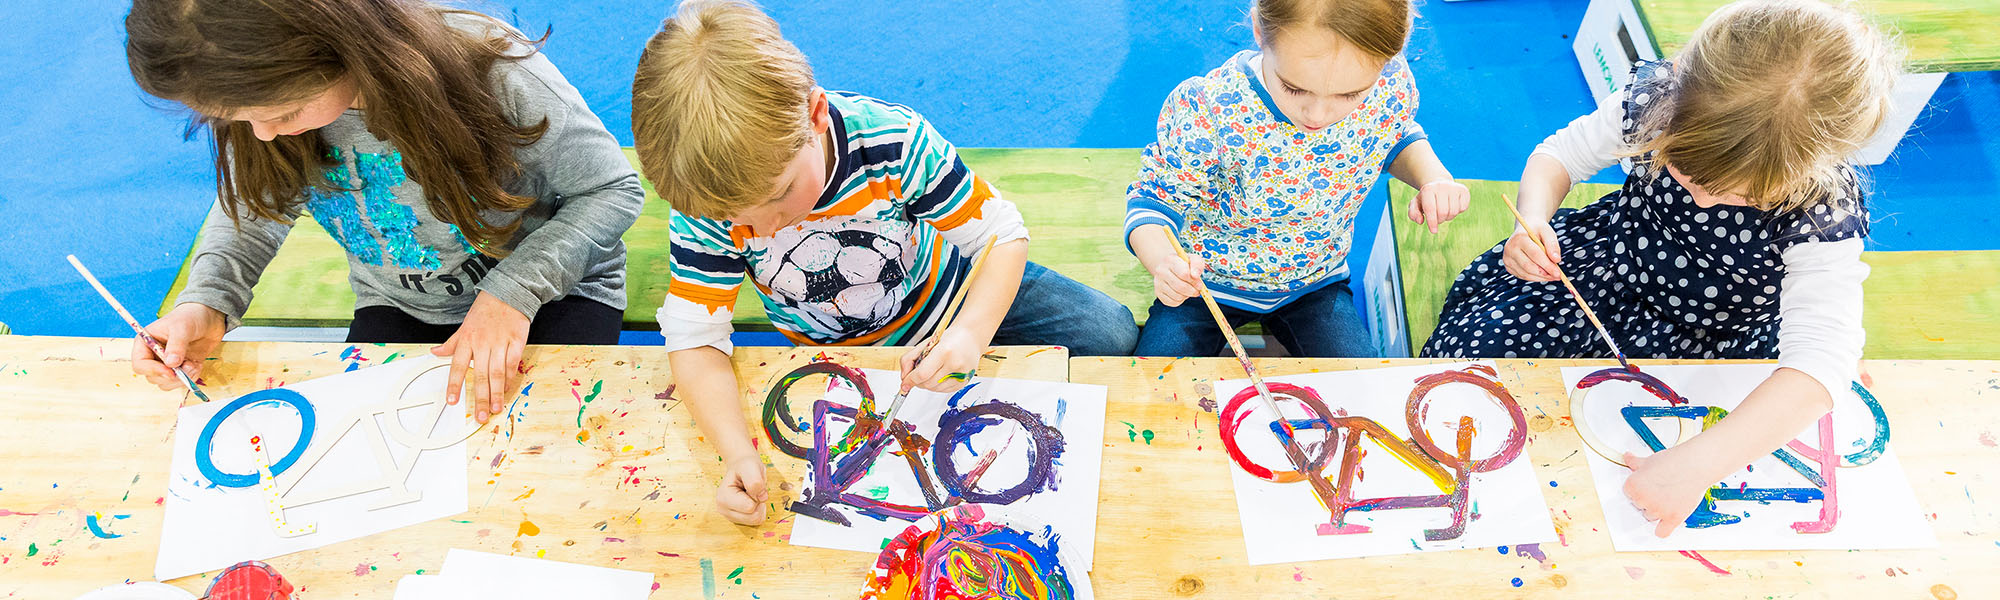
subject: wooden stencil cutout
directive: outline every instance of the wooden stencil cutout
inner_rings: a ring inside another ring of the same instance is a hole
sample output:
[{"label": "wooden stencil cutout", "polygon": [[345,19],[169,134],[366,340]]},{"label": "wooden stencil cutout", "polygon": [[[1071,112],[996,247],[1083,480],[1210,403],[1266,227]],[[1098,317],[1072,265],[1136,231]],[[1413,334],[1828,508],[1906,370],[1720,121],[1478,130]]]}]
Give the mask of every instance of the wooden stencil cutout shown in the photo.
[{"label": "wooden stencil cutout", "polygon": [[[474,422],[463,430],[441,435],[432,434],[450,408],[444,390],[421,393],[414,400],[407,395],[417,379],[435,370],[449,368],[450,363],[441,363],[426,368],[415,370],[396,386],[400,392],[373,405],[353,412],[327,429],[333,435],[329,442],[310,449],[300,462],[305,466],[280,473],[277,483],[289,509],[380,490],[389,490],[389,496],[369,509],[376,510],[418,501],[423,495],[407,486],[407,480],[423,451],[440,449],[462,442],[481,427]],[[367,442],[377,465],[378,478],[366,479],[299,497],[293,496],[296,487],[331,450],[365,420],[370,427],[365,428]],[[428,409],[421,416],[422,434],[406,431],[401,418],[402,411],[418,408]],[[391,452],[387,442],[392,438],[410,451],[400,460]]]}]

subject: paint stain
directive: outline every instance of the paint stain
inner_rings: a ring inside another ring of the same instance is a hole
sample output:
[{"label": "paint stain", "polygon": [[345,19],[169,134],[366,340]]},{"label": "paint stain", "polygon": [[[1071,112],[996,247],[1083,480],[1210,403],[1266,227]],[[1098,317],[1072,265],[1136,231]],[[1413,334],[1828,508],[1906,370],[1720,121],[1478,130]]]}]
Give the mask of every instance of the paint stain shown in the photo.
[{"label": "paint stain", "polygon": [[522,536],[537,536],[541,531],[537,525],[527,520],[521,522],[517,531],[517,537]]},{"label": "paint stain", "polygon": [[1517,578],[1512,578],[1510,582],[1513,587],[1517,588],[1522,587],[1524,583],[1521,578],[1515,577]]},{"label": "paint stain", "polygon": [[1730,571],[1720,568],[1697,552],[1693,551],[1678,551],[1681,555],[1692,559],[1706,567],[1712,573],[1723,576],[1731,575]]},{"label": "paint stain", "polygon": [[1547,559],[1546,555],[1539,547],[1539,542],[1532,544],[1522,544],[1515,546],[1514,552],[1516,556],[1522,556],[1531,558],[1535,560],[1539,563],[1545,563]]},{"label": "paint stain", "polygon": [[1943,584],[1939,584],[1931,587],[1929,591],[1936,600],[1956,600],[1959,596],[1953,588]]},{"label": "paint stain", "polygon": [[1218,409],[1217,402],[1212,398],[1205,397],[1200,399],[1198,405],[1203,411],[1211,413],[1216,413]]},{"label": "paint stain", "polygon": [[1137,441],[1138,437],[1137,428],[1131,422],[1119,421],[1128,428],[1128,441]]},{"label": "paint stain", "polygon": [[1979,442],[1986,447],[2000,447],[2000,442],[1996,442],[1996,440],[1991,432],[1982,432],[1979,437]]},{"label": "paint stain", "polygon": [[31,542],[28,548],[27,557],[32,557],[36,556],[39,552],[39,548],[36,544]]},{"label": "paint stain", "polygon": [[731,580],[733,584],[740,585],[743,583],[741,576],[745,569],[744,567],[739,566],[729,573],[725,578]]},{"label": "paint stain", "polygon": [[887,485],[870,488],[867,492],[869,496],[877,500],[886,500],[889,493],[889,488]]},{"label": "paint stain", "polygon": [[1147,445],[1151,445],[1155,437],[1155,433],[1149,429],[1141,431],[1141,435]]},{"label": "paint stain", "polygon": [[[95,536],[101,539],[115,539],[122,538],[124,535],[111,533],[102,528],[101,515],[94,513],[86,516],[86,521],[87,529]],[[119,520],[126,519],[131,516],[128,514],[124,515],[114,515],[113,518]]]},{"label": "paint stain", "polygon": [[1642,578],[1645,574],[1645,569],[1634,566],[1626,566],[1624,568],[1629,578],[1636,581]]},{"label": "paint stain", "polygon": [[701,570],[703,583],[703,595],[706,600],[713,600],[716,595],[716,585],[714,575],[714,569],[712,559],[704,558],[699,560],[699,565]]},{"label": "paint stain", "polygon": [[367,563],[359,563],[352,572],[353,575],[357,577],[365,576],[374,570],[373,566]]},{"label": "paint stain", "polygon": [[1555,588],[1560,589],[1566,587],[1567,583],[1566,577],[1560,574],[1551,575],[1550,584]]}]

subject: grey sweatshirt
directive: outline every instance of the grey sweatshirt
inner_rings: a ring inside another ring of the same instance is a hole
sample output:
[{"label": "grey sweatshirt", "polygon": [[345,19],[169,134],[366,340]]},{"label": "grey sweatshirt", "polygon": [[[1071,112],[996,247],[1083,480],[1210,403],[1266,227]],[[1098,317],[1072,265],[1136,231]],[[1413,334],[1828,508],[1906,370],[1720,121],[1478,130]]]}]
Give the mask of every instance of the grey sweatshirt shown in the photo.
[{"label": "grey sweatshirt", "polygon": [[[349,110],[320,132],[341,163],[323,175],[349,192],[309,188],[288,213],[309,212],[346,250],[357,307],[390,306],[431,324],[461,323],[478,292],[486,292],[532,318],[543,304],[568,295],[586,298],[624,310],[626,250],[620,236],[634,224],[644,202],[641,184],[616,140],[552,63],[538,52],[525,59],[496,61],[490,77],[501,104],[515,124],[533,124],[546,118],[550,127],[536,143],[515,151],[524,172],[506,187],[511,193],[539,199],[522,213],[481,211],[489,224],[522,219],[505,260],[477,254],[455,226],[430,214],[421,185],[405,176],[397,148],[367,131],[364,110]],[[199,303],[221,312],[234,329],[251,301],[252,289],[290,231],[291,224],[244,215],[239,227],[221,212],[220,202],[213,208],[178,303]],[[492,22],[454,14],[449,21],[461,30],[483,27]],[[519,55],[528,49],[518,46],[509,53]]]}]

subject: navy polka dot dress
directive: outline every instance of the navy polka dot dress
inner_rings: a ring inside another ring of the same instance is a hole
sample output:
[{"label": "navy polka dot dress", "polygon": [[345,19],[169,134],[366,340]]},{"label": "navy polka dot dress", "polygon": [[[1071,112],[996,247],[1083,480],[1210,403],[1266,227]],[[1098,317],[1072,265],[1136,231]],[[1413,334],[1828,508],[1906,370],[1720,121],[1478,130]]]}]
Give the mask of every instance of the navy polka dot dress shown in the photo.
[{"label": "navy polka dot dress", "polygon": [[[1661,168],[1657,176],[1631,175],[1620,189],[1581,209],[1561,209],[1550,219],[1564,253],[1561,266],[1625,352],[1634,358],[1776,359],[1780,286],[1786,270],[1780,254],[1798,243],[1851,239],[1868,234],[1858,177],[1850,170],[1847,185],[1827,201],[1778,215],[1747,206],[1699,207],[1683,185]],[[1437,329],[1421,351],[1426,357],[1509,358],[1593,358],[1613,355],[1560,282],[1530,282],[1512,276],[1501,263],[1504,241],[1471,263],[1455,282],[1445,301]],[[1647,106],[1667,107],[1673,90],[1669,64],[1645,63],[1635,68],[1635,82],[1625,106],[1625,133],[1628,144],[1658,133],[1639,131]]]}]

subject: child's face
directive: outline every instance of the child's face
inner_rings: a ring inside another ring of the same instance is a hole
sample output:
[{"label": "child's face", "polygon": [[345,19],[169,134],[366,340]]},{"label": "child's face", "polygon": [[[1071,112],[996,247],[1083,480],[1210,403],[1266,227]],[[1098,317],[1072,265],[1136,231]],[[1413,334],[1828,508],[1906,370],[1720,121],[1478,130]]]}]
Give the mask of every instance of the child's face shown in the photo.
[{"label": "child's face", "polygon": [[269,142],[281,135],[298,135],[327,126],[339,118],[342,113],[354,105],[358,94],[356,86],[351,78],[342,78],[339,82],[318,94],[303,101],[270,107],[249,107],[236,110],[225,116],[230,119],[249,123],[257,139]]},{"label": "child's face", "polygon": [[1373,57],[1331,32],[1312,28],[1295,28],[1279,32],[1272,40],[1258,39],[1264,52],[1263,75],[1277,108],[1297,126],[1310,130],[1317,130],[1334,124],[1353,111],[1376,81],[1386,61]]},{"label": "child's face", "polygon": [[767,202],[746,210],[730,219],[733,224],[750,226],[754,235],[760,237],[770,236],[779,230],[797,224],[810,214],[828,183],[828,173],[831,168],[828,134],[830,127],[830,116],[823,92],[815,94],[810,110],[814,133],[781,174],[773,180],[773,197]]}]

